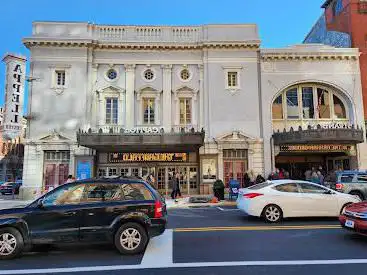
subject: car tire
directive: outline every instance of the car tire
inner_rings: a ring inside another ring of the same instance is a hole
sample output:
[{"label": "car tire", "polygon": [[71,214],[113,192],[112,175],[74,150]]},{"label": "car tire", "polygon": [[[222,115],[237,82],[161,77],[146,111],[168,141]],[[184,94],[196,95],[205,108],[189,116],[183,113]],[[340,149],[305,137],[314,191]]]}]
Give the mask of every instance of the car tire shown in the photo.
[{"label": "car tire", "polygon": [[281,221],[283,217],[283,213],[280,207],[274,204],[271,204],[264,207],[262,214],[262,215],[266,222],[272,223],[276,223]]},{"label": "car tire", "polygon": [[3,245],[0,245],[0,260],[7,260],[15,258],[19,256],[23,252],[24,246],[24,240],[22,235],[17,229],[10,227],[6,227],[8,228],[1,228],[0,231],[0,241],[2,242],[6,241],[7,243],[3,243]]},{"label": "car tire", "polygon": [[361,200],[362,202],[364,199],[364,197],[362,193],[358,191],[351,191],[349,194],[351,195],[358,196]]},{"label": "car tire", "polygon": [[117,250],[122,254],[128,255],[139,254],[143,252],[149,239],[146,231],[144,227],[137,223],[130,222],[122,225],[117,231],[114,238],[114,243]]}]

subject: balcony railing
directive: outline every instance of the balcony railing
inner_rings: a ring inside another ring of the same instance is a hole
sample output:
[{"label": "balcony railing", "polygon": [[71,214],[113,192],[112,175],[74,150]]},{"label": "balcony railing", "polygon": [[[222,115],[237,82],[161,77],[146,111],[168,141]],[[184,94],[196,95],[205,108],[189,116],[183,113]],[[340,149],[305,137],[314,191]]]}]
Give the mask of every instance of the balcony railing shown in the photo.
[{"label": "balcony railing", "polygon": [[96,25],[94,30],[94,34],[93,36],[100,40],[120,42],[165,42],[188,43],[196,43],[200,41],[202,31],[201,27],[157,27],[151,26],[147,27],[143,26],[110,26]]},{"label": "balcony railing", "polygon": [[187,124],[185,125],[173,125],[170,129],[165,127],[153,125],[138,125],[132,128],[133,129],[128,129],[122,125],[99,125],[96,127],[86,128],[80,129],[85,132],[107,134],[140,134],[142,133],[147,134],[151,133],[152,134],[159,134],[163,132],[167,134],[172,133],[190,133],[201,132],[201,129],[199,129],[198,125]]}]

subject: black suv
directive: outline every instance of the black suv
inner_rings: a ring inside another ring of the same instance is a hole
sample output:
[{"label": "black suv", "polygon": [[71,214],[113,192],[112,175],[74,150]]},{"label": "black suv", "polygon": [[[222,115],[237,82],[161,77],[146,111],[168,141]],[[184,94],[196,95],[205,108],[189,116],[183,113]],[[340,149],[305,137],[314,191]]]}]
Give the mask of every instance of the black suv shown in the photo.
[{"label": "black suv", "polygon": [[65,184],[51,191],[24,208],[5,209],[0,211],[0,259],[9,259],[14,258],[21,254],[25,248],[42,245],[73,243],[77,242],[84,243],[93,243],[108,242],[113,244],[121,254],[135,254],[143,252],[149,238],[160,235],[165,231],[167,219],[167,212],[165,202],[162,196],[143,180],[128,178],[105,179],[91,179]]}]

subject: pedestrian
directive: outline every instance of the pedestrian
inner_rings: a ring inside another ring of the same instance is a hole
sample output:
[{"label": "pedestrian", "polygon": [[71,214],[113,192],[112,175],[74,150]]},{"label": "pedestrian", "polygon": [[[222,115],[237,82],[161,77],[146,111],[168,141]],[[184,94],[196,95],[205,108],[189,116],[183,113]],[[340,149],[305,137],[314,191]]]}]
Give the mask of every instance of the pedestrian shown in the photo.
[{"label": "pedestrian", "polygon": [[324,178],[326,176],[326,172],[320,164],[319,169],[319,170]]},{"label": "pedestrian", "polygon": [[181,195],[179,183],[179,175],[177,172],[174,176],[174,178],[172,180],[173,184],[172,184],[173,186],[172,187],[171,198],[176,200],[178,195],[181,197]]},{"label": "pedestrian", "polygon": [[290,177],[290,175],[288,171],[286,169],[284,172],[284,177],[285,179],[289,179]]},{"label": "pedestrian", "polygon": [[324,185],[324,177],[322,173],[320,172],[322,171],[318,171],[317,173],[319,181],[319,184]]},{"label": "pedestrian", "polygon": [[311,178],[311,182],[319,184],[320,182],[319,176],[318,175],[316,171],[315,170],[312,174]]},{"label": "pedestrian", "polygon": [[307,170],[306,170],[304,174],[305,176],[305,180],[307,181],[311,181],[312,173],[313,172],[309,169]]},{"label": "pedestrian", "polygon": [[72,175],[68,175],[67,179],[65,183],[70,183],[75,181],[75,178],[74,180]]},{"label": "pedestrian", "polygon": [[283,168],[279,170],[279,179],[284,179],[285,178],[284,175],[284,169]]},{"label": "pedestrian", "polygon": [[244,174],[243,188],[246,188],[250,187],[251,181],[251,180],[247,172]]},{"label": "pedestrian", "polygon": [[249,174],[250,182],[250,186],[254,185],[255,184],[256,176],[253,170],[250,170]]},{"label": "pedestrian", "polygon": [[255,184],[259,184],[265,182],[265,178],[263,176],[259,174],[256,178]]}]

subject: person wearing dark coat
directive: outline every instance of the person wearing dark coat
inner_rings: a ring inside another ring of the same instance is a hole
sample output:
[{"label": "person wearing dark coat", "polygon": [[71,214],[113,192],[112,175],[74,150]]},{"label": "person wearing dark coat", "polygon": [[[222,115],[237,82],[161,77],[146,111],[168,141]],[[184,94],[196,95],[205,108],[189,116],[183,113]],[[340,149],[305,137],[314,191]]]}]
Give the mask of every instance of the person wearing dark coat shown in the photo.
[{"label": "person wearing dark coat", "polygon": [[251,180],[247,172],[244,174],[243,188],[248,188],[251,184]]},{"label": "person wearing dark coat", "polygon": [[266,181],[264,177],[263,177],[259,174],[256,179],[255,182],[255,184],[258,184]]},{"label": "person wearing dark coat", "polygon": [[181,195],[179,183],[179,175],[177,172],[172,180],[173,182],[171,197],[172,199],[176,199],[178,195],[181,197]]}]

